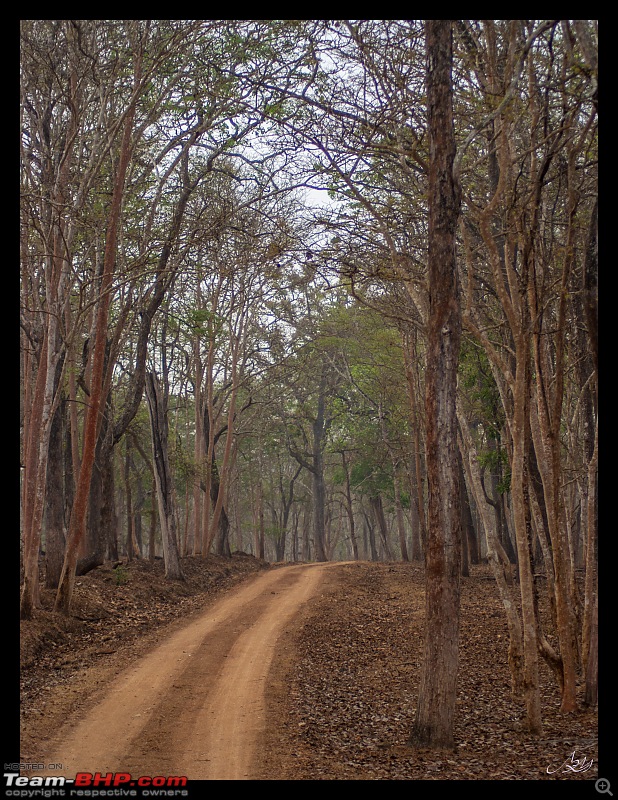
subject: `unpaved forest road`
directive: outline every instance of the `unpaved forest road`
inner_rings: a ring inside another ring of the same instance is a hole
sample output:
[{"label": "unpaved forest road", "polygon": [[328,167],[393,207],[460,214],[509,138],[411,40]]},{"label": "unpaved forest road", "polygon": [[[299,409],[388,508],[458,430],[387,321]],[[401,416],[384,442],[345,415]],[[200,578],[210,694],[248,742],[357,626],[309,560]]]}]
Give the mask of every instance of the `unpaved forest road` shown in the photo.
[{"label": "unpaved forest road", "polygon": [[172,635],[114,680],[102,701],[89,711],[66,735],[60,735],[45,762],[62,764],[62,774],[126,772],[134,776],[186,776],[191,780],[246,780],[254,778],[254,755],[265,721],[265,684],[279,635],[315,592],[326,570],[339,566],[331,563],[288,566],[257,575],[235,591],[212,605],[194,621]]}]

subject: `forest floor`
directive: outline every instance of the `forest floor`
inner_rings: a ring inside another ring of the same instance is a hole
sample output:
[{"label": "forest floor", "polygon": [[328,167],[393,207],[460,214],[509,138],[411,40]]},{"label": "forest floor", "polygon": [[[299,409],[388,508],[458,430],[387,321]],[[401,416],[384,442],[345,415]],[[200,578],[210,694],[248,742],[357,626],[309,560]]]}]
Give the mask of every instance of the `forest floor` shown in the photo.
[{"label": "forest floor", "polygon": [[[114,569],[109,563],[78,579],[71,617],[52,613],[53,593],[43,590],[43,607],[32,621],[21,622],[21,763],[27,765],[69,761],[62,749],[70,737],[88,748],[88,719],[93,730],[105,731],[106,715],[114,714],[117,732],[106,736],[134,760],[108,766],[111,771],[217,779],[225,776],[193,769],[192,750],[183,745],[182,760],[174,760],[175,738],[182,729],[185,741],[201,743],[211,715],[234,716],[231,702],[247,709],[234,736],[252,736],[255,756],[241,777],[260,780],[593,780],[598,777],[597,709],[585,709],[567,717],[559,713],[559,693],[552,675],[542,664],[543,735],[531,738],[522,727],[522,705],[511,697],[507,659],[508,631],[494,582],[486,565],[476,566],[462,582],[461,650],[455,751],[438,752],[410,748],[407,741],[415,710],[422,653],[424,600],[422,567],[411,564],[354,563],[292,567],[267,564],[242,553],[229,558],[184,558],[185,583],[166,581],[161,562],[132,561]],[[132,707],[131,691],[149,699],[143,708]],[[262,705],[248,708],[264,686]],[[220,699],[212,686],[228,683]],[[250,636],[260,628],[265,643]],[[253,655],[263,660],[246,669]],[[133,743],[126,748],[117,737]]]}]

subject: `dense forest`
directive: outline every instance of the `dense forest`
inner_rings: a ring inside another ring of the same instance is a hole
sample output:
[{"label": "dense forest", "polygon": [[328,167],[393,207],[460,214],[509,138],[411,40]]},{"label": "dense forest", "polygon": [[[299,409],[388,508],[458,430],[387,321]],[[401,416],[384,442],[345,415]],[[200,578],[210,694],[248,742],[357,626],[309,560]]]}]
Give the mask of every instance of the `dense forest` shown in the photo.
[{"label": "dense forest", "polygon": [[[540,729],[539,661],[545,658],[561,687],[564,712],[578,707],[578,683],[585,683],[585,703],[597,703],[597,238],[598,30],[594,20],[21,20],[20,66],[21,619],[36,615],[42,581],[57,592],[55,611],[69,613],[76,576],[109,561],[162,558],[169,580],[183,580],[181,558],[243,551],[269,561],[384,560],[425,562],[435,652],[426,651],[423,697],[455,691],[446,670],[431,669],[457,641],[458,579],[483,560],[491,564],[508,621],[513,689],[524,698],[530,731]],[[418,741],[448,739],[449,712],[432,733],[419,703]],[[540,620],[538,586],[550,597],[551,621]]]}]

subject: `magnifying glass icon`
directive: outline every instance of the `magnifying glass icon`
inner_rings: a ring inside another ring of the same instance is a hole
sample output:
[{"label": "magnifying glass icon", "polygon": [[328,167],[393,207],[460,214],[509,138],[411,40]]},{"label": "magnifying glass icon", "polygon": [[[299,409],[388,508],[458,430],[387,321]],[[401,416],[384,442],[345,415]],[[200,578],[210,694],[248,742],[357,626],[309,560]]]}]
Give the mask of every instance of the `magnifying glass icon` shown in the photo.
[{"label": "magnifying glass icon", "polygon": [[610,790],[610,783],[608,779],[599,778],[595,783],[595,789],[600,793],[606,793],[613,797],[613,793]]}]

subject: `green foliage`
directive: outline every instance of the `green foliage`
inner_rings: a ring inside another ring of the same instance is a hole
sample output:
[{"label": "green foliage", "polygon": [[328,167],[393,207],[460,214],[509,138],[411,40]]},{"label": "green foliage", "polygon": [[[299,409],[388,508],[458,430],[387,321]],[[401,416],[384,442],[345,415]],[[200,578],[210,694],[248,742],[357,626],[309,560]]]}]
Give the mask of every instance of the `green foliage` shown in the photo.
[{"label": "green foliage", "polygon": [[222,324],[222,318],[218,315],[205,308],[194,308],[188,310],[183,321],[186,326],[193,335],[204,336],[208,335],[212,322],[216,328]]},{"label": "green foliage", "polygon": [[115,583],[116,586],[120,586],[124,585],[128,583],[130,578],[128,570],[124,564],[119,564],[114,567]]},{"label": "green foliage", "polygon": [[374,497],[381,494],[393,497],[393,484],[391,472],[382,464],[369,458],[357,461],[352,467],[350,473],[350,481],[351,485],[356,492],[365,496]]},{"label": "green foliage", "polygon": [[459,372],[459,385],[465,399],[467,409],[472,417],[481,422],[488,438],[499,439],[501,431],[504,425],[504,414],[498,389],[492,374],[487,355],[484,350],[469,338],[463,338],[460,351]]}]

